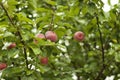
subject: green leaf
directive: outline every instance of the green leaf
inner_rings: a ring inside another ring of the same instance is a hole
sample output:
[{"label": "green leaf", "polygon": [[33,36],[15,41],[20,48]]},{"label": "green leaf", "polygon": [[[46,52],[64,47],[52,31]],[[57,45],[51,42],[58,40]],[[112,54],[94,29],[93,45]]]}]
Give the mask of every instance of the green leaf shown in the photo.
[{"label": "green leaf", "polygon": [[29,0],[29,6],[35,9],[36,7],[37,9],[37,1],[35,0]]},{"label": "green leaf", "polygon": [[[36,19],[36,23],[41,22],[41,21],[44,21],[43,23],[45,23],[45,21],[47,21],[48,20],[48,17],[45,16],[44,17],[41,17]],[[40,28],[43,26],[40,26]],[[41,23],[42,24],[42,23]],[[47,23],[48,24],[48,23]],[[46,25],[46,24],[45,25]]]},{"label": "green leaf", "polygon": [[24,41],[29,41],[32,37],[33,39],[33,36],[35,35],[31,34],[32,33],[27,30],[23,30],[25,31],[21,33],[23,33],[22,36],[22,37]]},{"label": "green leaf", "polygon": [[120,52],[115,54],[115,58],[116,62],[120,62]]},{"label": "green leaf", "polygon": [[19,72],[20,73],[24,71],[24,68],[16,67],[10,67],[6,69],[2,72],[2,77],[8,77],[6,76],[10,77],[14,77],[12,76],[16,74],[16,76]]},{"label": "green leaf", "polygon": [[19,21],[23,22],[27,22],[28,23],[33,24],[33,21],[25,16],[27,15],[25,14],[21,12],[21,13],[16,14],[19,20]]},{"label": "green leaf", "polygon": [[56,35],[57,33],[58,38],[62,38],[65,34],[66,31],[65,28],[60,27],[62,28],[57,28],[55,31]]},{"label": "green leaf", "polygon": [[97,23],[96,17],[95,19],[94,17],[91,21],[91,24],[94,25]]},{"label": "green leaf", "polygon": [[108,4],[111,5],[111,0],[108,0]]},{"label": "green leaf", "polygon": [[54,42],[42,40],[43,39],[38,39],[38,45],[43,46],[54,46],[56,44]]},{"label": "green leaf", "polygon": [[49,0],[45,0],[46,3],[52,5],[52,6],[56,5],[56,2],[54,1]]},{"label": "green leaf", "polygon": [[43,77],[42,77],[40,72],[35,71],[33,74],[36,78],[37,79],[43,80]]},{"label": "green leaf", "polygon": [[42,8],[36,8],[36,11],[39,12],[48,12],[49,10],[50,9]]},{"label": "green leaf", "polygon": [[116,16],[114,12],[112,11],[110,11],[110,14],[111,20],[115,21],[116,20]]},{"label": "green leaf", "polygon": [[83,16],[84,15],[88,12],[88,10],[87,5],[86,7],[85,5],[82,9]]},{"label": "green leaf", "polygon": [[62,25],[68,28],[74,29],[73,28],[73,26],[71,24],[67,23],[62,23]]},{"label": "green leaf", "polygon": [[33,70],[27,70],[26,73],[26,75],[31,75],[33,72]]},{"label": "green leaf", "polygon": [[68,13],[70,17],[76,16],[79,15],[80,7],[79,6],[79,2],[75,1],[77,2],[73,3],[74,4],[71,8],[69,13]]},{"label": "green leaf", "polygon": [[18,2],[15,0],[9,0],[8,3],[8,4],[13,6],[17,4]]},{"label": "green leaf", "polygon": [[38,65],[38,67],[37,68],[41,71],[39,72],[44,73],[50,70],[50,68],[43,65],[44,66]]},{"label": "green leaf", "polygon": [[8,6],[6,8],[8,12],[11,17],[14,17],[14,14],[13,16],[16,6],[18,3],[16,0],[8,0],[7,2]]},{"label": "green leaf", "polygon": [[36,80],[34,77],[30,76],[26,76],[21,78],[23,79],[21,80]]},{"label": "green leaf", "polygon": [[30,47],[33,51],[35,55],[41,54],[42,53],[40,49],[40,48],[35,47],[31,46]]},{"label": "green leaf", "polygon": [[3,51],[4,54],[8,54],[6,55],[10,58],[14,58],[18,53],[19,55],[19,49],[18,51],[15,47],[15,49],[11,49],[6,51]]},{"label": "green leaf", "polygon": [[56,44],[58,49],[59,49],[63,52],[67,52],[67,50],[65,46],[64,45]]},{"label": "green leaf", "polygon": [[10,32],[5,32],[4,35],[4,37],[13,36],[15,36]]}]

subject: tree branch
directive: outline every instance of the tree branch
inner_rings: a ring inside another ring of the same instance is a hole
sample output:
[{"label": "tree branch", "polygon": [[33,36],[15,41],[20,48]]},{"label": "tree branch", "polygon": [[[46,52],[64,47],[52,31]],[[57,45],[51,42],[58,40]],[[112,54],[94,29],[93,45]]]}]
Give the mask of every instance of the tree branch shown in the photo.
[{"label": "tree branch", "polygon": [[103,67],[104,65],[104,61],[105,63],[104,58],[104,51],[103,40],[102,33],[100,29],[98,16],[96,16],[97,23],[98,29],[100,36],[101,47],[102,53],[102,57]]},{"label": "tree branch", "polygon": [[[72,63],[74,69],[77,70],[79,66],[77,66],[75,62],[72,61],[71,63]],[[77,80],[80,80],[80,73],[78,72],[74,73],[76,74]]]},{"label": "tree branch", "polygon": [[14,24],[7,11],[3,4],[0,2],[0,4],[3,10],[5,11],[6,15],[13,26],[15,27],[15,25]]},{"label": "tree branch", "polygon": [[102,74],[103,76],[103,72],[105,69],[105,57],[104,46],[102,33],[100,29],[99,23],[99,19],[97,14],[95,14],[97,22],[97,25],[100,37],[98,38],[100,38],[101,46],[102,58],[102,67],[99,73],[98,74],[98,75],[95,80],[99,80],[99,78]]},{"label": "tree branch", "polygon": [[51,19],[50,26],[49,30],[53,30],[54,24],[54,16],[55,10],[53,6],[52,11],[51,17],[53,17]]},{"label": "tree branch", "polygon": [[17,32],[22,44],[23,44],[24,48],[23,47],[24,52],[23,50],[24,54],[24,55],[26,62],[26,66],[28,70],[28,65],[27,54],[26,50],[25,43],[23,40],[22,35],[21,35],[19,27],[16,26],[13,21],[9,15],[8,11],[6,9],[3,4],[3,3],[0,2],[0,5],[4,11],[9,20],[13,27],[17,29]]},{"label": "tree branch", "polygon": [[18,80],[21,80],[21,78],[22,77],[18,76]]}]

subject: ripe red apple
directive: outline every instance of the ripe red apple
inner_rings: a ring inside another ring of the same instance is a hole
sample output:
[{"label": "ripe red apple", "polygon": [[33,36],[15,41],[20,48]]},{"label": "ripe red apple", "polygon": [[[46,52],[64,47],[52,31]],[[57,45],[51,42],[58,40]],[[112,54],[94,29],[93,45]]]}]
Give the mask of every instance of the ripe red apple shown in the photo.
[{"label": "ripe red apple", "polygon": [[[36,35],[36,38],[43,39],[45,39],[45,35],[41,33],[40,33]],[[35,41],[33,42],[37,44],[39,42],[37,40],[33,40]]]},{"label": "ripe red apple", "polygon": [[76,32],[75,31],[74,38],[75,40],[79,41],[83,41],[84,37],[84,33],[80,31]]},{"label": "ripe red apple", "polygon": [[12,43],[6,48],[11,49],[16,47],[16,43]]},{"label": "ripe red apple", "polygon": [[0,63],[0,70],[2,70],[6,68],[7,66],[7,64],[5,63]]},{"label": "ripe red apple", "polygon": [[41,63],[45,65],[48,64],[48,57],[41,57],[40,60]]},{"label": "ripe red apple", "polygon": [[45,39],[45,38],[44,34],[40,33],[36,35],[36,37],[41,39]]},{"label": "ripe red apple", "polygon": [[46,39],[53,41],[51,42],[56,42],[58,37],[57,38],[57,34],[55,32],[51,31],[47,31],[45,34]]}]

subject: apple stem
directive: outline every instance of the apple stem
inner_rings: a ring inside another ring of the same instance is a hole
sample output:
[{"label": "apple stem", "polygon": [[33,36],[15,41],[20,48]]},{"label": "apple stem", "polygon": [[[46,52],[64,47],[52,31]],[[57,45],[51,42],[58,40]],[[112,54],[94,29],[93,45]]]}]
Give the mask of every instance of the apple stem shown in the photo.
[{"label": "apple stem", "polygon": [[101,44],[101,48],[102,56],[102,67],[99,73],[98,72],[98,76],[94,79],[97,80],[98,80],[100,76],[101,77],[103,74],[104,69],[105,71],[105,57],[104,46],[102,33],[100,29],[99,21],[98,14],[95,13],[96,18],[97,22],[97,25],[99,33],[100,36],[99,36]]},{"label": "apple stem", "polygon": [[[6,15],[8,18],[13,27],[17,29],[17,32],[22,44],[24,45],[22,46],[25,46],[25,42],[23,40],[19,27],[16,26],[13,21],[9,15],[8,11],[6,9],[2,3],[1,1],[0,4],[4,11],[5,11]],[[27,56],[26,47],[23,48],[24,52],[23,50],[24,54],[24,55],[26,62],[26,66],[28,70],[28,61]]]}]

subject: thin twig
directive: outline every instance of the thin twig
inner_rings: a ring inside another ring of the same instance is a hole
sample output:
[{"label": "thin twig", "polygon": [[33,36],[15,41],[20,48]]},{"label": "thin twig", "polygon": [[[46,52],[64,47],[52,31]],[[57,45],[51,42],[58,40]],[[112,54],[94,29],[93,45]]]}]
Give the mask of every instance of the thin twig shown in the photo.
[{"label": "thin twig", "polygon": [[101,47],[102,53],[102,57],[103,67],[104,65],[104,61],[105,63],[104,58],[104,51],[103,40],[102,33],[100,29],[98,16],[96,16],[97,23],[98,29],[100,36]]},{"label": "thin twig", "polygon": [[[71,61],[73,62],[71,62],[74,68],[75,69],[76,69],[77,71],[78,67],[75,62]],[[81,73],[77,72],[76,73],[77,80],[80,80],[80,74]]]},{"label": "thin twig", "polygon": [[100,29],[99,23],[99,19],[97,14],[95,14],[96,16],[97,24],[100,37],[101,46],[102,58],[102,67],[98,75],[95,80],[99,80],[99,78],[103,73],[103,72],[105,69],[105,58],[104,45],[103,46],[104,42],[103,44],[103,38],[102,33]]},{"label": "thin twig", "polygon": [[54,24],[54,19],[55,15],[54,17],[55,9],[55,7],[52,7],[52,12],[51,17],[52,17],[50,22],[50,26],[49,30],[53,30]]},{"label": "thin twig", "polygon": [[0,2],[1,7],[2,7],[6,14],[12,25],[15,27],[15,25],[14,24],[7,11],[3,4]]},{"label": "thin twig", "polygon": [[8,11],[6,9],[2,3],[0,1],[0,5],[5,12],[7,17],[8,17],[9,20],[13,27],[17,29],[18,37],[19,35],[22,45],[23,43],[24,49],[23,47],[25,59],[26,61],[26,66],[28,70],[28,65],[27,54],[26,50],[25,43],[23,40],[22,35],[21,35],[19,27],[16,26],[13,21],[9,15]]},{"label": "thin twig", "polygon": [[21,78],[22,77],[18,76],[18,80],[21,80]]}]

